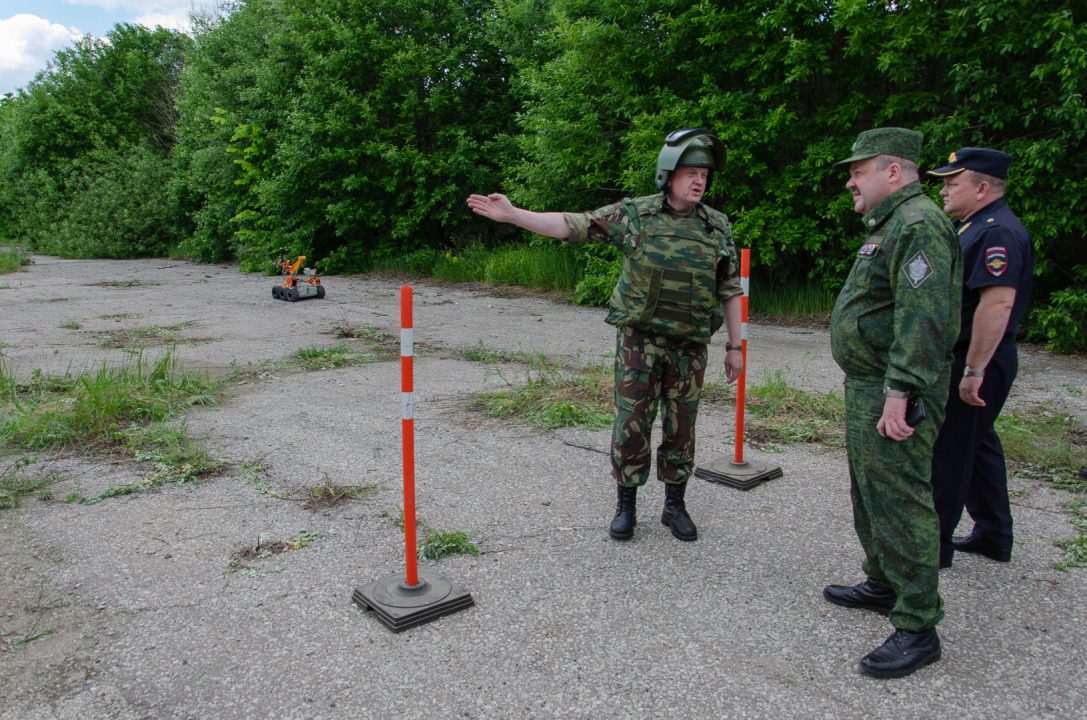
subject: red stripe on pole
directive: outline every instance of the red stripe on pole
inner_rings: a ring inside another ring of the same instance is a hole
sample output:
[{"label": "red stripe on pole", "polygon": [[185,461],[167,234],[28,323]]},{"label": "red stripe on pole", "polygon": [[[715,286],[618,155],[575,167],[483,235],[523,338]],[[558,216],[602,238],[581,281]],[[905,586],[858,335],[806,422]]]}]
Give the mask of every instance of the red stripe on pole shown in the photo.
[{"label": "red stripe on pole", "polygon": [[749,282],[750,260],[750,249],[741,249],[741,267],[740,272],[741,282],[745,287],[745,291],[741,300],[741,339],[743,366],[737,382],[736,421],[736,433],[734,462],[738,464],[743,463],[745,390],[747,362],[747,348],[746,329],[748,321],[749,287]]},{"label": "red stripe on pole", "polygon": [[[413,418],[402,418],[403,487],[404,495],[404,523],[406,558],[406,582],[408,586],[418,585],[416,545],[416,526],[414,472],[414,427]],[[405,349],[402,341],[401,372],[402,393],[413,393],[413,369],[412,346]],[[403,330],[412,328],[412,286],[401,286],[400,291],[400,303],[402,336]]]}]

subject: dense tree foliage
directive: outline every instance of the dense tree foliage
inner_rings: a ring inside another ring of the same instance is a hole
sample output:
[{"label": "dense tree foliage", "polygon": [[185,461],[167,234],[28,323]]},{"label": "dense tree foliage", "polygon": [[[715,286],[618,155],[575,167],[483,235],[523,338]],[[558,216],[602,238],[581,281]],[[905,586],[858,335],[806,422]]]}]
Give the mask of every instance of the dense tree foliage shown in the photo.
[{"label": "dense tree foliage", "polygon": [[[76,257],[122,257],[161,253],[188,234],[187,222],[168,191],[174,168],[169,156],[178,115],[174,93],[190,38],[175,31],[119,24],[104,39],[84,38],[75,47],[58,52],[53,61],[24,91],[4,99],[0,113],[0,231],[34,241],[41,250]],[[121,202],[117,207],[102,208],[100,202]],[[144,177],[130,177],[133,172],[150,173]]]},{"label": "dense tree foliage", "polygon": [[[627,195],[652,193],[652,167],[664,133],[678,127],[714,127],[729,148],[728,168],[718,175],[708,201],[732,216],[739,242],[754,249],[756,274],[786,281],[813,279],[832,289],[840,285],[862,233],[834,161],[846,155],[858,131],[893,124],[926,132],[923,168],[943,164],[951,151],[965,145],[996,147],[1015,154],[1008,199],[1035,238],[1039,256],[1036,300],[1060,290],[1036,326],[1065,337],[1057,328],[1080,322],[1087,299],[1087,189],[1080,170],[1087,160],[1087,5],[1051,0],[713,0],[234,0],[214,16],[197,18],[191,41],[174,33],[117,26],[106,43],[89,40],[62,54],[28,89],[0,105],[0,229],[70,254],[144,253],[191,234],[183,249],[203,261],[239,256],[247,268],[264,268],[281,252],[307,254],[328,270],[364,269],[383,257],[522,239],[519,233],[475,219],[462,203],[468,192],[502,190],[533,210],[588,209]],[[161,201],[147,203],[157,217],[179,216],[174,237],[151,237],[151,225],[137,227],[122,199],[150,183],[123,183],[122,165],[157,178]],[[614,259],[599,250],[589,262],[593,297],[605,295]],[[110,246],[74,237],[81,225],[129,239]]]}]

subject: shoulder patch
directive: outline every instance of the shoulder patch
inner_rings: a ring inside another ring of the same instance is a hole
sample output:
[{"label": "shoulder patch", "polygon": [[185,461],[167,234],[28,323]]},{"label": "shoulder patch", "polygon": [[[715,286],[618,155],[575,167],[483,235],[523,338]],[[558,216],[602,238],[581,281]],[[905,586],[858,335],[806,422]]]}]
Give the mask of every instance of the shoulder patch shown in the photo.
[{"label": "shoulder patch", "polygon": [[985,265],[990,274],[996,277],[1000,277],[1006,270],[1008,266],[1007,253],[1005,246],[992,246],[986,250],[985,259]]},{"label": "shoulder patch", "polygon": [[999,219],[994,215],[989,215],[983,217],[979,219],[982,225],[987,228],[992,227],[999,227],[1000,225]]},{"label": "shoulder patch", "polygon": [[924,218],[924,213],[912,200],[908,200],[900,206],[902,216],[907,226],[911,226],[923,222]]},{"label": "shoulder patch", "polygon": [[934,272],[931,263],[923,251],[920,251],[909,260],[902,266],[902,271],[914,289],[919,288]]}]

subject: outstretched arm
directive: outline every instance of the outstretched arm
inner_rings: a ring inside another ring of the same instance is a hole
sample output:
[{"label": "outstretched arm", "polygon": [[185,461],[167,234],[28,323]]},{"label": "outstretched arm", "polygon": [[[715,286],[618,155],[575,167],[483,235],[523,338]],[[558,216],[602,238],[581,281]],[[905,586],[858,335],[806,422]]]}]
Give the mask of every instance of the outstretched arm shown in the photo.
[{"label": "outstretched arm", "polygon": [[511,223],[540,235],[564,239],[570,237],[570,228],[563,214],[558,212],[538,213],[514,207],[505,195],[494,193],[486,196],[473,194],[468,199],[468,205],[475,213],[496,221]]}]

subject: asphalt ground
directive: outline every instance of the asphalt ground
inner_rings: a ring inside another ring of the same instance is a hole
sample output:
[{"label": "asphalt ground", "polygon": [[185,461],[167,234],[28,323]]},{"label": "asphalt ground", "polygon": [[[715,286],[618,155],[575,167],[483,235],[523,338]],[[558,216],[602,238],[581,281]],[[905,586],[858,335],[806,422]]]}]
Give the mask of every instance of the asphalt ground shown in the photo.
[{"label": "asphalt ground", "polygon": [[[1076,534],[1063,507],[1071,496],[1033,478],[1013,478],[1017,545],[1008,565],[962,554],[941,575],[943,660],[902,680],[878,681],[860,675],[856,662],[893,632],[884,616],[827,605],[820,594],[825,584],[860,582],[862,555],[853,530],[846,463],[840,449],[792,444],[773,454],[748,449],[748,457],[782,466],[785,476],[745,492],[695,479],[687,494],[699,541],[681,544],[658,522],[664,491],[654,479],[639,495],[639,525],[632,541],[618,544],[606,536],[616,497],[606,455],[566,444],[607,450],[610,432],[546,431],[484,417],[471,403],[475,393],[517,382],[524,368],[468,361],[463,347],[536,351],[575,362],[607,362],[615,337],[601,310],[575,307],[532,293],[419,281],[415,306],[418,517],[440,531],[470,531],[480,552],[422,565],[468,588],[477,606],[396,635],[350,602],[354,587],[402,570],[399,363],[392,360],[303,374],[266,370],[229,384],[223,402],[186,418],[232,466],[258,462],[276,499],[230,471],[193,485],[172,485],[87,506],[26,498],[18,511],[0,511],[0,627],[7,633],[54,629],[20,650],[0,643],[0,718],[756,718],[1085,718],[1086,570],[1055,571],[1062,553],[1052,542]],[[372,277],[327,278],[328,298],[291,304],[271,299],[271,279],[177,261],[68,261],[39,257],[30,272],[4,276],[0,341],[21,375],[125,357],[86,332],[191,324],[174,332],[184,363],[220,374],[291,355],[299,348],[340,344],[329,330],[338,323],[397,332],[398,280]],[[780,369],[791,382],[821,393],[841,388],[826,330],[755,326],[749,336],[749,375]],[[1042,403],[1086,419],[1087,362],[1026,350],[1011,407]],[[36,466],[58,472],[86,496],[139,479],[141,467],[68,452],[41,458]],[[706,403],[700,415],[697,463],[731,455],[735,413],[729,403]],[[354,501],[314,513],[298,501],[302,489],[327,477],[340,484],[377,487]],[[316,532],[313,543],[230,573],[232,555],[262,537],[285,539]],[[713,346],[711,378],[721,365],[723,338]],[[123,288],[87,285],[112,280],[144,282]],[[80,330],[58,327],[74,318]]]}]

